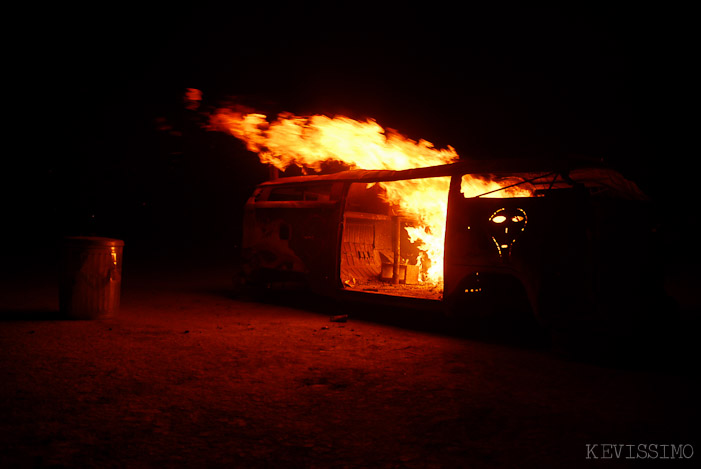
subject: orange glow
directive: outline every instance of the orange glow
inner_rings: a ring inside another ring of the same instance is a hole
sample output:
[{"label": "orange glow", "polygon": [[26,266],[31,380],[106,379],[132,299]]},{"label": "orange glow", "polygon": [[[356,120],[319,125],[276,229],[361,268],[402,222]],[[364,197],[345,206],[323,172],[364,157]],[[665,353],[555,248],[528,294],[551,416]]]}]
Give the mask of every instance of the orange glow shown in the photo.
[{"label": "orange glow", "polygon": [[[264,114],[221,109],[209,119],[214,129],[228,132],[244,142],[249,150],[258,154],[261,162],[283,170],[292,165],[319,171],[324,161],[341,161],[352,168],[372,170],[400,170],[441,165],[458,161],[459,157],[454,148],[438,149],[430,142],[423,140],[416,141],[384,128],[372,119],[361,122],[342,116],[330,117],[323,115],[304,117],[283,113],[270,123]],[[405,228],[411,240],[425,256],[422,267],[423,282],[441,283],[443,275],[443,256],[448,193],[451,180],[447,177],[377,183],[385,189],[388,202],[397,207],[402,214],[418,221],[414,226]],[[473,196],[502,187],[495,182],[477,179],[471,187],[469,177],[463,179],[462,189],[465,196]],[[500,191],[494,196],[514,196],[512,191]]]},{"label": "orange glow", "polygon": [[498,181],[484,179],[468,175],[464,175],[461,182],[461,192],[466,198],[482,196],[492,198],[533,197],[533,192],[527,187],[521,185],[512,187],[507,187],[518,181],[508,180]]},{"label": "orange glow", "polygon": [[459,157],[453,148],[437,149],[431,143],[424,140],[414,141],[390,130],[386,130],[371,119],[361,122],[343,116],[331,117],[320,115],[300,117],[289,114],[280,114],[276,120],[269,124],[265,115],[256,113],[244,113],[228,110],[220,110],[210,119],[215,128],[229,132],[246,143],[248,149],[259,154],[261,161],[282,170],[292,165],[319,170],[322,162],[330,160],[340,161],[354,168],[369,169],[387,169],[398,170],[438,165],[457,161]]},{"label": "orange glow", "polygon": [[438,177],[434,178],[404,180],[381,183],[387,192],[388,201],[394,205],[399,206],[401,211],[406,215],[420,222],[414,226],[404,227],[410,239],[425,256],[426,260],[419,257],[418,262],[422,275],[421,280],[437,284],[443,280],[443,257],[448,195],[450,183],[450,177]]}]

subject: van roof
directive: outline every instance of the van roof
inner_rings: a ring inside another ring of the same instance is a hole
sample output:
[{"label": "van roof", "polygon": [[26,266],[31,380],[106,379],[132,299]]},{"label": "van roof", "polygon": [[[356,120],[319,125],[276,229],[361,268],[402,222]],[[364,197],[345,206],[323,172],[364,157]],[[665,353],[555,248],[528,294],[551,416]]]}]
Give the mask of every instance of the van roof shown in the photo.
[{"label": "van roof", "polygon": [[504,159],[500,160],[465,160],[450,164],[401,170],[376,170],[354,169],[328,174],[286,177],[260,183],[261,187],[278,185],[332,181],[363,182],[370,183],[384,181],[438,177],[468,174],[476,174],[498,176],[518,176],[528,179],[544,174],[559,174],[568,179],[588,187],[605,187],[613,190],[622,198],[643,200],[647,198],[634,183],[626,179],[618,172],[605,166],[600,162],[587,159],[545,160]]}]

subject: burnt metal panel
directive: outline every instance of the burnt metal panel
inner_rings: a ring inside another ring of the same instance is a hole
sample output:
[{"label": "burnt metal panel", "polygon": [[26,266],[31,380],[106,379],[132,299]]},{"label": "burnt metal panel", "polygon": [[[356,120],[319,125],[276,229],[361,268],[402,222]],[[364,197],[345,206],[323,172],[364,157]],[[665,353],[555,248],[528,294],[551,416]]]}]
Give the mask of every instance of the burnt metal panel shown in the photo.
[{"label": "burnt metal panel", "polygon": [[[445,176],[452,176],[445,240],[445,299],[471,290],[481,293],[490,286],[476,280],[479,273],[486,273],[489,279],[515,279],[524,289],[534,311],[559,310],[563,300],[575,305],[583,312],[596,310],[607,297],[623,302],[638,288],[654,288],[651,272],[654,262],[647,262],[648,229],[646,214],[640,203],[646,198],[634,184],[610,169],[583,161],[543,162],[500,160],[496,161],[464,161],[447,165],[398,171],[382,170],[352,170],[333,174],[284,178],[261,184],[246,207],[244,226],[244,253],[251,269],[299,273],[326,292],[343,290],[342,285],[357,279],[382,280],[382,269],[399,257],[411,257],[411,248],[394,242],[397,215],[381,198],[374,182]],[[464,174],[492,177],[503,182],[527,183],[537,197],[513,198],[464,197],[460,192],[460,180]],[[326,183],[331,190],[305,190]],[[508,289],[497,289],[499,295],[509,295]]]}]

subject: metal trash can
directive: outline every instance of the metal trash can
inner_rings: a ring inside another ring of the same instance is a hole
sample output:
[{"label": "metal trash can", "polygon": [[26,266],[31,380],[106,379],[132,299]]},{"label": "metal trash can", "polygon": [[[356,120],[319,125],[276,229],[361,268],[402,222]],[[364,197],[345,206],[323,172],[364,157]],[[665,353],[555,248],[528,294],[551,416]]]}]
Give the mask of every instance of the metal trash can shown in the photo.
[{"label": "metal trash can", "polygon": [[122,256],[124,243],[122,240],[100,237],[79,236],[64,238],[62,249],[62,261],[60,275],[59,302],[60,310],[65,316],[75,319],[92,319],[113,317],[119,308],[121,288]]}]

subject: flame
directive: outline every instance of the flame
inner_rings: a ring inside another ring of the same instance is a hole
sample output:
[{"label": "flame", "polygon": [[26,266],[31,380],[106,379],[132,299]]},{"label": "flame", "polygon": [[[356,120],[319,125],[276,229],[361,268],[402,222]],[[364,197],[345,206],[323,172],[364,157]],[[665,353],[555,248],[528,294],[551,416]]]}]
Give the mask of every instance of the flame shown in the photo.
[{"label": "flame", "polygon": [[[410,139],[390,129],[386,130],[371,118],[363,122],[342,116],[330,117],[323,115],[301,117],[287,113],[279,114],[276,120],[269,122],[264,114],[222,108],[211,116],[210,122],[214,129],[228,132],[244,142],[249,150],[258,154],[261,162],[272,165],[283,171],[292,165],[320,170],[322,163],[332,160],[344,163],[352,168],[400,170],[432,166],[456,162],[459,158],[454,148],[438,149],[428,141]],[[417,225],[405,227],[410,239],[425,256],[419,261],[422,265],[423,281],[439,284],[443,276],[443,257],[448,194],[450,181],[448,177],[377,183],[385,189],[388,202],[397,207],[402,214],[418,221]],[[470,183],[463,179],[463,193],[482,193],[502,187],[494,182],[477,179],[473,188],[469,189]]]},{"label": "flame", "polygon": [[467,174],[463,176],[461,183],[461,192],[465,198],[478,197],[500,198],[521,197],[533,197],[533,192],[530,187],[523,185],[515,185],[521,181],[513,179],[506,179],[498,181],[478,177]]},{"label": "flame", "polygon": [[437,284],[441,283],[443,276],[443,257],[446,221],[450,177],[438,177],[434,178],[404,180],[381,183],[387,192],[387,198],[390,203],[399,206],[401,212],[409,217],[419,221],[415,226],[404,226],[410,241],[415,244],[423,255],[418,258],[417,262],[421,269],[422,276],[421,280]]},{"label": "flame", "polygon": [[269,123],[265,115],[257,113],[246,113],[223,109],[214,114],[210,121],[216,129],[227,131],[245,142],[249,150],[258,153],[262,162],[283,170],[292,165],[319,170],[322,162],[332,160],[340,161],[352,167],[366,169],[389,169],[398,170],[438,165],[457,161],[459,157],[453,148],[437,149],[431,143],[424,140],[414,141],[391,130],[386,130],[372,119],[362,122],[342,116],[332,118],[324,115],[316,115],[309,117],[300,117],[285,113],[279,115],[275,122]]}]

